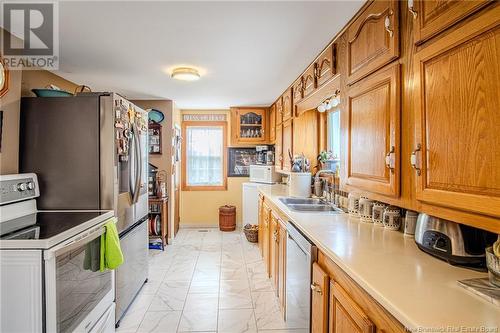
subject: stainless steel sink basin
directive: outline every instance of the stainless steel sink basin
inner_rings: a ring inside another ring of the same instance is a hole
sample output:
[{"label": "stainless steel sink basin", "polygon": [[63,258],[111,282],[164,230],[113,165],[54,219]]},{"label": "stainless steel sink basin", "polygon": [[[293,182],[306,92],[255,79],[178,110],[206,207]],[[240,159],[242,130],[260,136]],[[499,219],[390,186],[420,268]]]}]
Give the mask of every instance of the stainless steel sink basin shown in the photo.
[{"label": "stainless steel sink basin", "polygon": [[289,208],[294,211],[307,212],[327,212],[340,213],[341,211],[331,206],[324,201],[320,199],[306,198],[299,198],[284,197],[278,199],[285,204]]},{"label": "stainless steel sink basin", "polygon": [[321,199],[305,198],[281,197],[283,198],[280,198],[278,199],[286,205],[295,204],[306,204],[313,205],[324,204],[324,203]]}]

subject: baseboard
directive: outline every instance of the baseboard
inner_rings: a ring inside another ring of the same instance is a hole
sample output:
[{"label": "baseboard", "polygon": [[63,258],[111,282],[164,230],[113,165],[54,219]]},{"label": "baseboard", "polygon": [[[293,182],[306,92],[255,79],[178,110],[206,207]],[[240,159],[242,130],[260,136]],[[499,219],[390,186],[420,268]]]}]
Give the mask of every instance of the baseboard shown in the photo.
[{"label": "baseboard", "polygon": [[[217,224],[207,224],[189,223],[182,222],[179,224],[179,228],[182,229],[219,229],[219,225]],[[241,230],[242,228],[242,226],[238,224],[236,226],[236,230]]]}]

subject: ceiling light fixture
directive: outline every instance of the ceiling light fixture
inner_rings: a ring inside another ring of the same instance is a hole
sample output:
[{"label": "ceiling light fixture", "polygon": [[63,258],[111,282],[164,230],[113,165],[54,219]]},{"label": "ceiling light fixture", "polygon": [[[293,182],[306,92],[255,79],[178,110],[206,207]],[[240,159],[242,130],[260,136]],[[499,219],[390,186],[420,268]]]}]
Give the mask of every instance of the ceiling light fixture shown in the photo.
[{"label": "ceiling light fixture", "polygon": [[197,69],[192,68],[188,67],[179,67],[174,69],[173,70],[171,76],[172,78],[185,81],[195,81],[200,79],[200,75]]}]

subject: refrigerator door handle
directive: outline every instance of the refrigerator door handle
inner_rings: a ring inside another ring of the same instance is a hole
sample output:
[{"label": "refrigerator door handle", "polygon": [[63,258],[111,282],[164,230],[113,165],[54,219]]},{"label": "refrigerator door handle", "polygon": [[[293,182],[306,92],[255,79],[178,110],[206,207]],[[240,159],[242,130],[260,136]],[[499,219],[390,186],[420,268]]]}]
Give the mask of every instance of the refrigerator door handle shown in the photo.
[{"label": "refrigerator door handle", "polygon": [[[128,165],[129,169],[128,171],[129,175],[129,192],[132,204],[134,203],[135,197],[135,193],[137,189],[133,186],[135,186],[136,179],[133,177],[136,177],[136,155],[135,134],[133,127],[131,130],[130,137],[132,140],[131,148],[129,152],[129,161]],[[134,171],[134,175],[132,175],[132,171]],[[133,149],[133,153],[132,155],[132,151]]]},{"label": "refrigerator door handle", "polygon": [[140,194],[140,186],[142,171],[142,150],[140,142],[139,132],[137,127],[134,123],[133,128],[134,134],[134,138],[135,150],[134,148],[135,154],[135,163],[136,161],[135,170],[136,174],[135,175],[135,181],[133,201],[134,204],[138,202]]}]

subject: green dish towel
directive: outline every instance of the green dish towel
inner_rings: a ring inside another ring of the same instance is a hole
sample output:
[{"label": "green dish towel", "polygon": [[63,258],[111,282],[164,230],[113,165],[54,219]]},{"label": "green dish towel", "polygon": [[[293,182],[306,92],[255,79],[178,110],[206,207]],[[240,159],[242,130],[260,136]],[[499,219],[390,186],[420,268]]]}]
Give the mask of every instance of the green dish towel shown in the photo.
[{"label": "green dish towel", "polygon": [[123,263],[124,259],[123,254],[121,250],[119,236],[116,227],[116,217],[114,217],[105,224],[105,233],[101,235],[100,267],[100,271],[103,271],[107,269],[115,269]]}]

